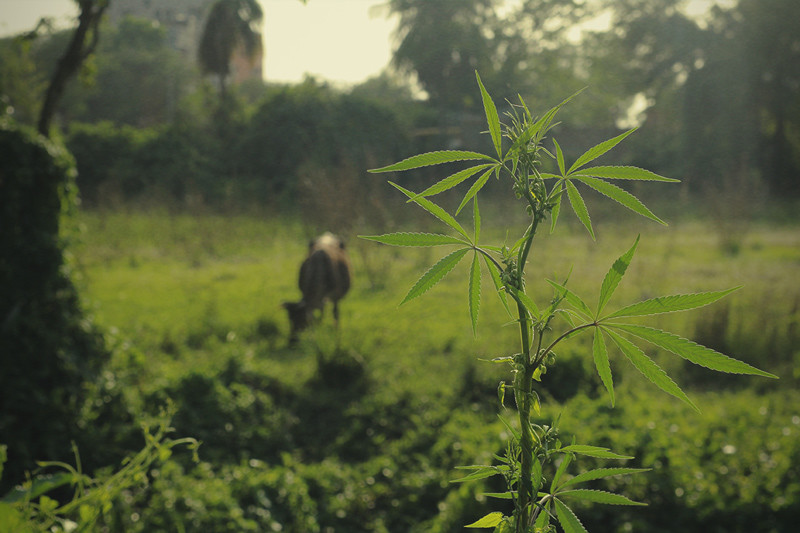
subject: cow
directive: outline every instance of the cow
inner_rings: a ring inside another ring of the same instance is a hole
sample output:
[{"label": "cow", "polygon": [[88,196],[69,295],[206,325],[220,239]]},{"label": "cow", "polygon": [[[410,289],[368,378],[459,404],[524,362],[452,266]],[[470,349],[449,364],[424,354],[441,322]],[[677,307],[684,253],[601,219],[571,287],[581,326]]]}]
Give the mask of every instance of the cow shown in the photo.
[{"label": "cow", "polygon": [[335,325],[338,330],[339,316],[338,303],[349,290],[351,282],[351,267],[344,243],[339,237],[327,232],[309,242],[308,255],[301,265],[299,275],[299,286],[303,298],[297,302],[283,302],[283,307],[287,310],[291,326],[289,343],[294,344],[298,339],[298,334],[315,322],[315,313],[318,309],[321,317],[326,299],[332,302]]}]

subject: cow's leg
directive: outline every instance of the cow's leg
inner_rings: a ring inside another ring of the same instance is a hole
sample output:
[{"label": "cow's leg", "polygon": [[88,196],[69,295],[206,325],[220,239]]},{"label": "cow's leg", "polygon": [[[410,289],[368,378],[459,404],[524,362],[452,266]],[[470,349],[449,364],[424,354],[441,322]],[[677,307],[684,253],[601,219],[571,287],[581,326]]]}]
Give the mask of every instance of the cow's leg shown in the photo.
[{"label": "cow's leg", "polygon": [[338,330],[339,321],[339,318],[338,301],[333,301],[333,313],[335,325]]}]

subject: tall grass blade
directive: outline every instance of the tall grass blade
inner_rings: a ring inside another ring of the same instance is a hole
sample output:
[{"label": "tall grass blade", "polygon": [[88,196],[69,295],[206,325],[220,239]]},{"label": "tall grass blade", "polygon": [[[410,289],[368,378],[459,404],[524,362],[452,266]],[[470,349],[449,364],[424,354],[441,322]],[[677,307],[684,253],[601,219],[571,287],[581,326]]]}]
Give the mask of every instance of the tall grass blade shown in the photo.
[{"label": "tall grass blade", "polygon": [[633,246],[624,254],[616,260],[609,271],[606,275],[602,283],[597,312],[597,317],[601,313],[606,304],[618,286],[628,267],[631,261],[639,242],[639,236],[637,236]]},{"label": "tall grass blade", "polygon": [[468,247],[451,253],[443,258],[429,269],[413,286],[400,304],[401,305],[417,297],[426,292],[447,275],[460,261],[468,251]]},{"label": "tall grass blade", "polygon": [[597,178],[579,175],[574,175],[573,178],[578,180],[629,209],[643,216],[666,226],[667,224],[648,209],[640,200],[630,193],[619,187]]},{"label": "tall grass blade", "polygon": [[569,169],[568,174],[572,174],[576,170],[582,166],[606,153],[618,144],[626,137],[635,131],[638,128],[633,128],[613,138],[600,143],[589,149],[577,159]]},{"label": "tall grass blade", "polygon": [[640,372],[657,387],[683,401],[699,412],[697,407],[671,378],[651,359],[640,349],[629,341],[613,331],[606,329],[606,332],[622,352]]},{"label": "tall grass blade", "polygon": [[596,240],[592,227],[588,211],[582,197],[575,186],[571,181],[567,180],[565,182],[568,196],[571,206],[576,215],[589,232],[593,240]]},{"label": "tall grass blade", "polygon": [[479,75],[476,70],[476,76],[480,90],[489,130],[498,158],[502,158],[502,151],[501,144],[502,140],[499,116],[495,105],[493,101],[484,86]]},{"label": "tall grass blade", "polygon": [[446,224],[458,232],[469,240],[469,236],[462,226],[457,222],[453,216],[448,213],[441,207],[427,199],[419,197],[412,192],[392,182],[388,182],[393,186],[410,198],[421,207]]},{"label": "tall grass blade", "polygon": [[758,375],[763,377],[778,378],[776,375],[763,371],[748,364],[720,353],[714,350],[669,332],[645,326],[625,324],[608,324],[608,326],[621,330],[640,338],[652,344],[675,354],[695,364],[717,371],[736,374]]},{"label": "tall grass blade", "polygon": [[600,320],[606,320],[614,318],[643,316],[683,311],[698,308],[712,303],[737,290],[742,287],[736,287],[730,289],[719,291],[659,297],[646,300],[627,306],[604,317]]},{"label": "tall grass blade", "polygon": [[372,236],[359,236],[359,238],[375,241],[384,244],[396,246],[419,247],[459,244],[459,245],[470,244],[469,242],[448,235],[410,232],[400,232],[396,233]]}]

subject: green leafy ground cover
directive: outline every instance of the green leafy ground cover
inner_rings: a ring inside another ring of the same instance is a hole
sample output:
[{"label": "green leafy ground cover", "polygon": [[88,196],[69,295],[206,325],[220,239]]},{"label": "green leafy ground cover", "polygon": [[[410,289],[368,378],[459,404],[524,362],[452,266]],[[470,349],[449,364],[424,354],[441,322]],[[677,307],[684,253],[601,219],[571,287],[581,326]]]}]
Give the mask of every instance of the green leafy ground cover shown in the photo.
[{"label": "green leafy ground cover", "polygon": [[[489,450],[501,451],[503,426],[497,419],[496,386],[504,371],[482,360],[512,351],[517,333],[512,326],[488,336],[503,313],[485,312],[475,339],[465,310],[465,267],[432,289],[432,297],[396,307],[421,270],[436,259],[429,250],[396,250],[348,237],[355,276],[354,287],[343,303],[339,342],[329,322],[306,335],[296,348],[287,347],[288,322],[279,303],[299,297],[295,277],[311,231],[298,222],[232,216],[91,212],[79,216],[86,230],[71,251],[79,286],[114,347],[115,384],[143,416],[173,402],[176,434],[201,439],[200,463],[176,456],[151,473],[149,485],[117,502],[108,524],[125,531],[178,530],[246,531],[282,528],[286,531],[456,531],[487,512],[481,486],[451,484],[455,465],[487,463]],[[800,261],[800,230],[793,226],[754,226],[735,255],[720,252],[719,236],[691,219],[657,228],[627,220],[597,222],[601,228],[595,245],[576,227],[563,226],[558,253],[544,238],[536,255],[549,257],[547,277],[563,277],[572,267],[575,292],[598,284],[610,264],[638,231],[645,237],[616,297],[623,303],[649,296],[744,286],[724,303],[693,313],[647,322],[682,334],[781,376],[781,381],[722,377],[665,357],[662,364],[703,410],[701,415],[643,383],[619,358],[611,359],[618,385],[617,406],[612,410],[592,366],[590,345],[572,342],[548,371],[542,421],[569,410],[562,432],[637,457],[626,466],[653,468],[635,479],[618,478],[617,492],[651,505],[643,509],[588,509],[579,515],[590,531],[781,531],[800,516],[800,412],[796,387],[800,374],[800,288],[794,280]],[[535,285],[533,291],[549,298],[551,287]],[[484,298],[485,307],[500,305],[494,298]]]}]

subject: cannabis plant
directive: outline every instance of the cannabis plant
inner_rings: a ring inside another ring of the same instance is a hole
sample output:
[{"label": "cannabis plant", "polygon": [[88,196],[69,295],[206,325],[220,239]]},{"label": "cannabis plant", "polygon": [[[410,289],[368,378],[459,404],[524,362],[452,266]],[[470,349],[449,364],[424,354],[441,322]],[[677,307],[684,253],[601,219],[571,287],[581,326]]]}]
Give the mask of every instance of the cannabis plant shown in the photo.
[{"label": "cannabis plant", "polygon": [[[645,299],[610,312],[605,310],[632,260],[640,238],[612,264],[601,285],[596,305],[591,305],[567,287],[567,281],[546,280],[553,289],[552,300],[538,305],[526,290],[526,266],[535,261],[532,244],[541,226],[548,221],[552,233],[563,206],[568,205],[594,240],[594,229],[579,187],[588,187],[648,219],[665,224],[636,197],[612,182],[616,180],[678,182],[635,166],[589,165],[633,133],[634,128],[589,149],[568,166],[559,142],[547,139],[557,113],[577,92],[539,117],[533,115],[521,98],[501,120],[495,104],[477,75],[493,150],[492,154],[450,150],[420,154],[371,172],[395,172],[454,162],[470,162],[468,167],[449,175],[418,194],[389,182],[411,201],[438,219],[449,229],[444,234],[405,232],[363,237],[384,244],[400,246],[452,246],[456,248],[437,262],[413,284],[401,304],[422,295],[447,275],[467,256],[471,257],[468,284],[468,305],[472,328],[476,332],[481,296],[481,277],[485,267],[504,306],[520,329],[520,351],[493,359],[509,365],[514,381],[497,387],[501,406],[507,390],[513,396],[518,422],[505,421],[512,434],[496,464],[461,467],[469,473],[457,481],[471,481],[501,475],[508,490],[486,496],[514,502],[511,517],[495,511],[466,527],[491,528],[498,532],[555,532],[557,522],[566,533],[586,531],[569,504],[575,501],[620,505],[645,505],[618,494],[580,487],[584,483],[608,477],[644,471],[636,468],[597,468],[571,477],[566,473],[577,455],[619,460],[630,459],[606,448],[572,443],[565,446],[558,438],[557,424],[538,425],[531,418],[540,411],[540,399],[535,387],[555,360],[555,349],[565,340],[580,334],[593,334],[591,356],[613,406],[615,398],[608,348],[608,340],[655,386],[698,409],[685,393],[637,344],[644,342],[673,353],[693,363],[721,372],[776,377],[756,368],[674,334],[641,324],[633,318],[688,310],[711,304],[737,289]],[[516,243],[497,246],[482,244],[478,194],[491,178],[509,181],[511,189],[526,211],[528,221]],[[452,215],[429,198],[469,180],[474,180]],[[470,232],[456,218],[471,203],[473,224]],[[557,174],[543,171],[544,158],[555,159]]]}]

